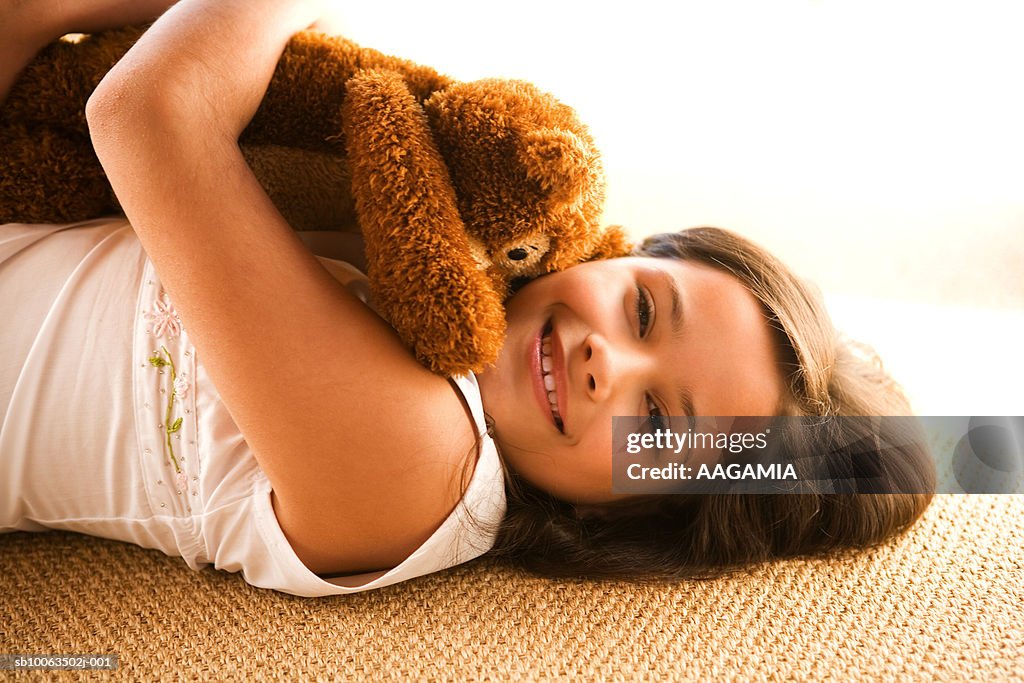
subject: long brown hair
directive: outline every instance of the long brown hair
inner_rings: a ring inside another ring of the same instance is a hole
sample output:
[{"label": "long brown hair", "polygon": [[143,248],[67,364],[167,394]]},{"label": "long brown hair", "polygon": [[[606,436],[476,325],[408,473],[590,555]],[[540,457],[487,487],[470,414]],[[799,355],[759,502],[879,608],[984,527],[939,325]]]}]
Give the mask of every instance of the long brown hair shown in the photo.
[{"label": "long brown hair", "polygon": [[[582,509],[545,493],[506,468],[507,513],[501,524],[492,554],[547,576],[638,579],[708,578],[773,559],[809,555],[875,545],[909,528],[930,502],[934,485],[934,464],[923,443],[905,447],[898,458],[886,457],[890,477],[907,483],[908,493],[812,493],[777,495],[661,495]],[[780,368],[788,387],[783,413],[790,415],[819,416],[826,420],[839,416],[890,416],[911,414],[907,400],[869,349],[838,336],[817,292],[762,247],[732,232],[715,228],[698,228],[648,237],[635,251],[635,255],[701,262],[733,275],[756,296],[774,333],[780,354]],[[830,450],[812,440],[843,436],[825,428],[802,442],[791,446],[812,453]],[[841,429],[844,422],[836,419],[834,428]]]}]

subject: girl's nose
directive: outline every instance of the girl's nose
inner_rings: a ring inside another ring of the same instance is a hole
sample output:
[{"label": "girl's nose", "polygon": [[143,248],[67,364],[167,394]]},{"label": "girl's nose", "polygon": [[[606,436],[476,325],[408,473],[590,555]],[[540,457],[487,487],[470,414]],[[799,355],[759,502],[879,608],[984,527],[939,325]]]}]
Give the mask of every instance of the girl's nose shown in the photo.
[{"label": "girl's nose", "polygon": [[615,348],[604,338],[594,333],[585,339],[583,345],[584,388],[590,398],[596,402],[601,402],[608,399],[616,387],[622,386],[626,378],[641,371],[641,359],[628,350]]}]

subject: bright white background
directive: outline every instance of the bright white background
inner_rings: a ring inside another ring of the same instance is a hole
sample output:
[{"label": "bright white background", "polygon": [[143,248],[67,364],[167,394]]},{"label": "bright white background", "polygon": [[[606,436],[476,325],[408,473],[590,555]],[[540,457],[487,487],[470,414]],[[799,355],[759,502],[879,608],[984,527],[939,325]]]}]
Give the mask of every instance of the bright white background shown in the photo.
[{"label": "bright white background", "polygon": [[838,326],[874,345],[911,394],[918,412],[937,414],[1023,414],[1024,280],[1024,3],[773,0],[766,2],[462,2],[438,0],[431,2],[338,2],[343,31],[361,44],[428,64],[461,80],[493,76],[529,79],[574,107],[592,130],[603,153],[609,186],[604,222],[625,225],[634,236],[704,224],[733,228],[763,243],[824,290]]}]

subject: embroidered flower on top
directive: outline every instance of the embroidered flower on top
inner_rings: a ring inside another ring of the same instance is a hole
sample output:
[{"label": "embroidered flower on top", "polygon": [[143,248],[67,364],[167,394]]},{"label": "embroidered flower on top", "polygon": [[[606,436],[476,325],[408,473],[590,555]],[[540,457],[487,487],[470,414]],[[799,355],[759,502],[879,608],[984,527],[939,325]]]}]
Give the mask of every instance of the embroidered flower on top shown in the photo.
[{"label": "embroidered flower on top", "polygon": [[146,320],[152,324],[151,331],[154,336],[159,338],[165,336],[169,339],[174,339],[180,335],[182,330],[182,321],[164,292],[155,302],[154,311],[144,313]]},{"label": "embroidered flower on top", "polygon": [[[184,401],[191,388],[186,372],[178,372],[171,353],[163,344],[148,359],[150,365],[159,370],[160,374],[170,373],[170,389],[163,420],[159,426],[165,433],[165,453],[176,474],[175,478],[180,492],[188,490],[187,476],[183,468],[184,463],[176,456],[174,448],[174,440],[180,439],[183,426],[183,418],[176,414],[176,402]],[[161,291],[160,295],[154,302],[153,311],[144,313],[145,318],[151,325],[149,331],[155,337],[165,337],[168,341],[176,339],[183,333],[183,326],[180,318],[165,291]],[[186,350],[185,355],[190,355]]]},{"label": "embroidered flower on top", "polygon": [[173,389],[178,399],[183,400],[187,398],[190,389],[190,385],[186,373],[182,372],[173,380]]}]

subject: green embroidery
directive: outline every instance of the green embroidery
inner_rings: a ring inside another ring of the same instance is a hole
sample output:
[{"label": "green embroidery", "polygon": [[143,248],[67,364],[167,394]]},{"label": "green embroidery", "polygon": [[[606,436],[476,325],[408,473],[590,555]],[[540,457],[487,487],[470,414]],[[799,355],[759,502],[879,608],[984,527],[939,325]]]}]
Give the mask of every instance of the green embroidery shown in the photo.
[{"label": "green embroidery", "polygon": [[171,375],[171,390],[167,405],[166,414],[164,423],[166,431],[166,445],[168,454],[176,470],[179,475],[182,471],[174,452],[171,435],[180,430],[183,419],[179,416],[172,424],[171,419],[176,396],[176,385],[177,373],[169,351],[161,345],[161,354],[155,355],[149,359],[150,364],[157,368],[170,367]]}]

